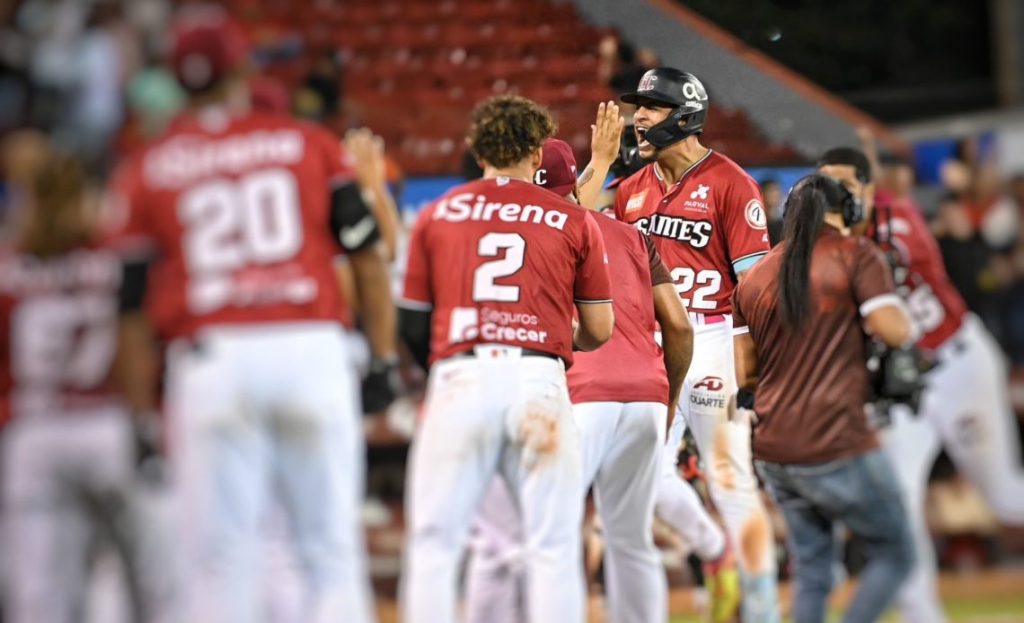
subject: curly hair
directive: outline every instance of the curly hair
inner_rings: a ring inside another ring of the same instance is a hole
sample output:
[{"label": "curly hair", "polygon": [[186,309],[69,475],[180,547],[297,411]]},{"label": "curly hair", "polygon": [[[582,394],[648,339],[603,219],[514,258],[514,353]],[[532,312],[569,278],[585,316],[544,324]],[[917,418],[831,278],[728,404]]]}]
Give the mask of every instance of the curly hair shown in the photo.
[{"label": "curly hair", "polygon": [[557,128],[548,111],[538,104],[526,98],[515,96],[495,96],[477,105],[472,114],[472,121],[467,138],[470,148],[475,155],[489,165],[500,168],[510,166],[522,161],[543,144],[544,140],[554,135]]}]

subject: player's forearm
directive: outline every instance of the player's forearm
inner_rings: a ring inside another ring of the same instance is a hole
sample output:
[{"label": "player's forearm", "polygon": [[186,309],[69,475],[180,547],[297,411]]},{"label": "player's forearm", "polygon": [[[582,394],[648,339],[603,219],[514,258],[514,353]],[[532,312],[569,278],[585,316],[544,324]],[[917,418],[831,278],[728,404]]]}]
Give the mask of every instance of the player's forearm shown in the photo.
[{"label": "player's forearm", "polygon": [[387,263],[393,262],[397,252],[397,239],[400,226],[400,219],[396,202],[385,185],[379,185],[367,190],[372,212],[376,220],[385,249],[384,256]]},{"label": "player's forearm", "polygon": [[669,405],[677,405],[682,386],[692,361],[694,343],[692,329],[678,329],[662,330],[662,340],[663,356],[669,382]]},{"label": "player's forearm", "polygon": [[612,161],[593,158],[578,179],[578,191],[580,204],[588,209],[593,210],[599,208],[597,204],[604,186],[604,181],[607,177]]},{"label": "player's forearm", "polygon": [[382,245],[376,245],[370,248],[351,254],[350,259],[360,306],[360,319],[373,356],[378,358],[389,359],[396,357],[396,313],[390,291],[390,277],[387,265],[383,257]]},{"label": "player's forearm", "polygon": [[741,389],[753,390],[757,386],[759,371],[755,345],[749,333],[744,333],[734,336],[734,364],[737,381],[737,387]]},{"label": "player's forearm", "polygon": [[136,413],[152,413],[157,407],[155,382],[157,362],[153,336],[148,320],[141,311],[122,314],[119,325],[117,352],[113,368],[113,380],[123,395],[129,409]]}]

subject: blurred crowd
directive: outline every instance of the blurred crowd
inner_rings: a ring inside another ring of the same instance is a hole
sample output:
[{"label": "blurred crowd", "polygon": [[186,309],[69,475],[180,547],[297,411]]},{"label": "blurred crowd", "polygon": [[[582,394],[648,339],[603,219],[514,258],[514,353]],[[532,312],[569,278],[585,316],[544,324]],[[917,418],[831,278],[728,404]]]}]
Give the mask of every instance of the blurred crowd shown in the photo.
[{"label": "blurred crowd", "polygon": [[[1008,177],[1002,175],[995,159],[980,149],[977,139],[966,139],[959,143],[954,156],[943,163],[941,170],[941,195],[933,214],[932,227],[941,248],[948,272],[970,308],[982,318],[1016,365],[1024,364],[1024,171]],[[887,178],[887,183],[897,192],[907,194],[913,191],[913,171],[908,163],[900,163]]]}]

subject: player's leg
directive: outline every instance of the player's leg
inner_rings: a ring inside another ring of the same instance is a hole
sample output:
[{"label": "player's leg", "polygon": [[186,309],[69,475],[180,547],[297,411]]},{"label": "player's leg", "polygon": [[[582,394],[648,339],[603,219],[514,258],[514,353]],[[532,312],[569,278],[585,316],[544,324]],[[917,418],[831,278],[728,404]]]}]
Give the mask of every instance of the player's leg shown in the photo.
[{"label": "player's leg", "polygon": [[[717,559],[726,551],[727,543],[724,532],[704,506],[703,501],[691,485],[679,476],[676,459],[678,443],[673,448],[670,441],[659,460],[661,465],[657,484],[655,514],[683,538],[701,560],[706,562]],[[683,421],[682,416],[678,416],[672,425]]]},{"label": "player's leg", "polygon": [[520,373],[511,384],[517,394],[505,421],[509,444],[501,469],[518,499],[523,521],[526,575],[527,616],[530,623],[581,621],[585,613],[580,530],[583,508],[581,455],[578,429],[574,420],[561,361],[538,357],[526,357],[521,360]]},{"label": "player's leg", "polygon": [[695,336],[695,358],[689,372],[683,400],[687,406],[688,424],[694,432],[708,480],[710,494],[722,518],[731,542],[735,544],[743,582],[743,614],[746,621],[779,621],[776,575],[775,549],[770,520],[759,495],[757,480],[752,467],[750,411],[731,408],[736,388],[731,329],[731,318],[726,321],[698,327]]},{"label": "player's leg", "polygon": [[510,401],[510,380],[518,376],[517,366],[504,362],[464,358],[439,362],[432,367],[422,418],[411,448],[406,481],[406,509],[407,523],[406,558],[401,588],[402,620],[408,623],[453,623],[456,618],[456,587],[458,567],[474,515],[486,487],[493,477],[503,445],[504,427],[501,415]]},{"label": "player's leg", "polygon": [[1018,430],[1008,395],[1006,370],[1002,352],[977,318],[969,315],[959,335],[952,339],[961,341],[944,349],[942,362],[930,375],[929,383],[930,389],[923,406],[928,416],[934,418],[947,451],[956,465],[982,493],[991,509],[1001,522],[1024,526],[1024,468],[1022,464]]},{"label": "player's leg", "polygon": [[182,578],[187,620],[196,623],[241,623],[258,619],[260,602],[257,593],[261,563],[259,544],[264,511],[268,502],[272,445],[269,438],[263,406],[247,401],[242,383],[248,379],[244,353],[239,352],[238,336],[210,338],[198,347],[182,342],[173,344],[169,353],[168,415],[171,438],[174,482],[177,488],[176,519],[183,559]]},{"label": "player's leg", "polygon": [[61,471],[65,456],[57,439],[61,434],[59,423],[23,420],[12,423],[5,432],[3,459],[3,493],[4,523],[2,552],[8,573],[4,587],[4,620],[12,622],[30,621],[44,623],[61,623],[72,619],[81,597],[86,565],[85,557],[89,532],[85,513],[75,492],[67,487]]},{"label": "player's leg", "polygon": [[[523,541],[520,512],[515,498],[502,478],[496,477],[489,487],[474,521],[474,533],[471,539],[471,557],[467,567],[464,612],[465,623],[500,623],[504,621],[514,622],[523,620],[524,590]],[[586,494],[608,451],[616,441],[623,403],[593,402],[573,405],[573,414],[579,429],[583,470],[582,495]]]},{"label": "player's leg", "polygon": [[660,403],[629,403],[621,406],[614,442],[599,469],[594,484],[595,500],[606,538],[605,568],[608,620],[659,623],[665,620],[667,605],[665,572],[653,541],[652,526],[656,490],[661,471],[661,456],[667,408]]},{"label": "player's leg", "polygon": [[930,471],[940,449],[938,436],[930,420],[922,415],[917,415],[904,408],[896,408],[893,414],[893,423],[883,434],[884,449],[892,462],[903,492],[909,521],[914,540],[916,565],[909,579],[905,582],[897,596],[896,603],[904,620],[910,623],[940,623],[946,619],[937,589],[937,568],[934,548],[925,517],[925,498]]},{"label": "player's leg", "polygon": [[154,512],[154,502],[146,496],[163,495],[163,487],[140,481],[135,465],[134,442],[129,413],[118,407],[107,407],[74,414],[75,427],[84,426],[83,430],[67,429],[68,441],[75,444],[74,452],[81,464],[77,470],[83,490],[89,498],[93,527],[98,536],[108,539],[122,563],[132,611],[132,620],[154,623],[173,619],[175,609],[174,596],[174,577],[168,561],[169,529],[166,519]]},{"label": "player's leg", "polygon": [[375,619],[366,564],[365,540],[360,515],[364,489],[364,470],[365,450],[356,374],[341,331],[333,327],[314,328],[298,330],[285,344],[278,344],[274,350],[281,377],[280,396],[273,420],[273,438],[275,474],[302,578],[301,620],[316,623],[341,620],[363,623]]},{"label": "player's leg", "polygon": [[517,501],[503,478],[497,474],[491,481],[477,511],[473,524],[473,533],[470,540],[470,556],[465,575],[465,589],[463,615],[465,623],[514,623],[524,620],[524,584],[521,519]]}]

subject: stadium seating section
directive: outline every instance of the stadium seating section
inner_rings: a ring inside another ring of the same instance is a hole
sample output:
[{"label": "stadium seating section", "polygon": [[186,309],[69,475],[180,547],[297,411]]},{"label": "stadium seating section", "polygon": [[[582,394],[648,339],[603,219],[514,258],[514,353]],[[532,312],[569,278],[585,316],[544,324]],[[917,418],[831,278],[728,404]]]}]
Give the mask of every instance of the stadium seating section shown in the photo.
[{"label": "stadium seating section", "polygon": [[[347,117],[329,121],[337,128],[362,123],[384,136],[391,152],[408,175],[453,174],[460,170],[467,116],[474,104],[494,93],[519,93],[549,106],[560,125],[559,136],[572,144],[581,163],[589,158],[589,131],[597,103],[615,96],[597,77],[597,46],[603,31],[584,22],[571,3],[548,0],[232,0],[227,3],[245,23],[255,44],[294,42],[301,51],[267,63],[266,71],[290,87],[300,85],[314,58],[337,49],[344,68],[343,80]],[[802,160],[791,147],[768,143],[741,110],[713,107],[705,142],[746,165],[783,164]]]}]

